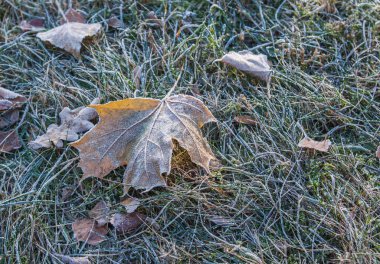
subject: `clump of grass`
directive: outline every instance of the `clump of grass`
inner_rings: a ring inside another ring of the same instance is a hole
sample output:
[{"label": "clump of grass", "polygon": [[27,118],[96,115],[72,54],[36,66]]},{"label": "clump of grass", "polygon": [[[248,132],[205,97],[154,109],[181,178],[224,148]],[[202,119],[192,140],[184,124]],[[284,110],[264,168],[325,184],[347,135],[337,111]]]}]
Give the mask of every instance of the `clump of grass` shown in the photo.
[{"label": "clump of grass", "polygon": [[[100,97],[102,102],[130,97],[164,97],[178,76],[182,72],[176,93],[192,94],[204,101],[220,122],[206,127],[205,134],[223,167],[208,175],[188,164],[183,168],[176,168],[169,177],[170,186],[143,193],[135,191],[131,193],[142,200],[141,212],[156,220],[159,230],[146,226],[125,237],[119,237],[111,232],[109,239],[98,246],[84,245],[73,240],[71,225],[75,218],[82,217],[100,198],[110,203],[113,211],[120,211],[122,167],[103,180],[89,179],[78,185],[81,174],[76,151],[70,147],[34,152],[25,145],[17,152],[0,155],[0,255],[4,263],[60,263],[53,257],[54,253],[69,255],[87,255],[96,263],[183,263],[261,263],[338,262],[371,263],[380,261],[379,234],[379,160],[373,155],[380,141],[379,126],[379,9],[377,4],[361,1],[337,1],[335,14],[320,8],[320,1],[221,1],[215,4],[204,1],[144,2],[127,3],[95,1],[56,2],[7,0],[0,7],[0,85],[29,97],[25,118],[19,132],[23,141],[27,142],[45,131],[47,126],[58,121],[58,114],[64,106],[75,107],[87,104],[95,97]],[[71,6],[87,13],[88,22],[104,22],[114,13],[126,23],[125,30],[107,30],[98,44],[88,47],[80,61],[62,52],[49,50],[31,33],[21,33],[16,25],[23,19],[44,17],[47,29],[56,26],[62,11]],[[214,61],[228,51],[243,49],[266,54],[273,64],[274,73],[271,85],[272,97],[268,98],[265,84],[258,82],[235,70]],[[316,139],[328,138],[335,143],[328,154],[311,153],[301,150],[296,145],[305,134]],[[163,29],[147,26],[146,15],[151,10],[165,21]],[[257,127],[233,123],[233,117],[245,113],[258,121]],[[133,68],[142,67],[141,87],[137,90],[133,82]],[[228,219],[234,224],[226,226],[217,225],[210,220],[214,215]],[[193,12],[191,26],[187,27],[181,22],[186,11]],[[63,201],[62,194],[64,188],[71,190],[72,195]]]}]

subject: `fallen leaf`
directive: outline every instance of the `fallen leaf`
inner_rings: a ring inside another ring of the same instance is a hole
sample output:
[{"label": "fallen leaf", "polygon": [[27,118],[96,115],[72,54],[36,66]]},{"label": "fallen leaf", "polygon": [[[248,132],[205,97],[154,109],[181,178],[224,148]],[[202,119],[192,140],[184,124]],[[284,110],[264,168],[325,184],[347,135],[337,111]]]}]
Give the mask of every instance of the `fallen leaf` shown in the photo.
[{"label": "fallen leaf", "polygon": [[109,221],[108,217],[110,210],[108,206],[105,201],[99,201],[95,206],[89,213],[89,217],[93,219],[101,226],[107,224]]},{"label": "fallen leaf", "polygon": [[214,216],[209,217],[209,220],[217,225],[224,226],[224,227],[231,226],[235,225],[236,224],[234,220],[232,219],[221,216],[214,215]]},{"label": "fallen leaf", "polygon": [[127,214],[117,213],[112,216],[110,222],[115,228],[116,232],[121,233],[128,233],[133,231],[139,227],[144,221],[146,217],[146,216],[140,213],[138,213],[134,212],[134,213]]},{"label": "fallen leaf", "polygon": [[139,89],[140,88],[141,80],[142,67],[138,66],[136,66],[133,71],[133,80],[136,86],[136,89]]},{"label": "fallen leaf", "polygon": [[29,142],[29,147],[35,150],[42,148],[49,148],[53,146],[51,145],[54,145],[59,148],[63,148],[63,140],[71,142],[77,140],[79,136],[78,135],[78,134],[71,130],[69,128],[67,125],[63,125],[59,126],[55,124],[51,124],[47,129],[46,133],[42,135],[37,137],[34,141]]},{"label": "fallen leaf", "polygon": [[243,124],[252,125],[257,125],[258,122],[254,119],[248,115],[243,115],[239,116],[236,116],[234,119],[235,122]]},{"label": "fallen leaf", "polygon": [[235,68],[253,76],[261,80],[268,82],[270,78],[271,74],[271,68],[267,60],[267,56],[262,54],[256,55],[249,51],[242,51],[238,52],[230,52],[222,57],[221,59],[216,61],[221,61]]},{"label": "fallen leaf", "polygon": [[140,204],[140,203],[139,199],[131,197],[131,198],[124,199],[124,200],[120,202],[126,209],[127,213],[131,213],[135,211],[138,207]]},{"label": "fallen leaf", "polygon": [[21,146],[18,135],[15,130],[11,130],[9,131],[0,131],[0,152],[10,152],[14,150],[19,149]]},{"label": "fallen leaf", "polygon": [[100,119],[99,123],[78,141],[71,144],[80,151],[80,166],[84,172],[83,179],[92,176],[102,178],[115,169],[128,163],[124,176],[125,187],[131,186],[136,188],[149,190],[156,186],[167,186],[162,174],[165,173],[170,174],[173,146],[172,140],[178,141],[181,147],[187,150],[192,161],[203,168],[209,173],[209,164],[211,160],[216,159],[207,142],[203,137],[200,129],[205,123],[216,121],[213,115],[201,101],[191,96],[183,95],[177,95],[161,100],[146,98],[136,98],[117,101],[101,105],[92,105],[98,112]]},{"label": "fallen leaf", "polygon": [[380,146],[378,146],[376,153],[376,157],[380,159]]},{"label": "fallen leaf", "polygon": [[[52,124],[47,128],[47,132],[29,143],[29,146],[33,149],[48,148],[52,147],[52,144],[59,148],[63,147],[63,140],[71,142],[76,140],[79,138],[78,133],[82,133],[87,131],[94,127],[94,124],[90,120],[96,119],[97,115],[96,111],[92,108],[86,107],[81,107],[71,110],[67,107],[66,107],[60,112],[59,116],[61,120],[61,125]],[[98,103],[100,99],[96,98],[92,103]]]},{"label": "fallen leaf", "polygon": [[72,228],[74,233],[74,237],[79,241],[83,241],[91,245],[95,245],[101,243],[101,242],[106,240],[105,236],[108,232],[108,230],[107,226],[101,226],[97,224],[95,220],[86,218],[84,219],[78,219],[72,224]]},{"label": "fallen leaf", "polygon": [[123,21],[122,21],[115,16],[112,16],[109,20],[108,18],[107,24],[109,27],[117,29],[119,28],[123,28],[124,26],[124,25]]},{"label": "fallen leaf", "polygon": [[79,12],[72,8],[69,8],[65,13],[63,18],[60,21],[61,24],[70,23],[68,22],[86,23],[86,20],[82,13]]},{"label": "fallen leaf", "polygon": [[26,102],[27,98],[17,93],[11,91],[4,88],[0,87],[0,110],[7,110],[13,108],[18,108],[20,107],[22,103]]},{"label": "fallen leaf", "polygon": [[0,129],[3,128],[8,127],[16,123],[19,119],[19,110],[8,110],[3,113],[0,114]]},{"label": "fallen leaf", "polygon": [[45,20],[36,18],[37,19],[25,20],[21,21],[19,25],[20,29],[24,32],[30,31],[34,32],[41,31],[45,29],[44,26],[44,21]]},{"label": "fallen leaf", "polygon": [[78,58],[80,57],[80,51],[82,46],[83,40],[89,43],[94,40],[95,36],[99,34],[102,28],[101,24],[97,23],[91,24],[86,24],[75,22],[69,22],[45,32],[41,32],[36,35],[43,41],[49,44],[62,49],[70,53],[74,56]]},{"label": "fallen leaf", "polygon": [[58,254],[54,254],[56,257],[60,259],[63,263],[68,264],[91,264],[90,259],[89,261],[88,257],[72,257]]},{"label": "fallen leaf", "polygon": [[305,137],[305,138],[301,140],[298,144],[298,147],[305,148],[307,148],[317,150],[323,152],[328,152],[329,148],[331,145],[332,144],[330,140],[316,141],[312,139]]}]

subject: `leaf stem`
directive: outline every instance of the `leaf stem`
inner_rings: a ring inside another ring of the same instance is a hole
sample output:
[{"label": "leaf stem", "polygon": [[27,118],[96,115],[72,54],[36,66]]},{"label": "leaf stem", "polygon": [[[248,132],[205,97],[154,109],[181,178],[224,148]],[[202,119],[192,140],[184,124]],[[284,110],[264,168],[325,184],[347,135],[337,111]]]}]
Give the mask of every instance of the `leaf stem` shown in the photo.
[{"label": "leaf stem", "polygon": [[172,87],[163,99],[164,100],[168,98],[169,96],[170,98],[170,96],[177,86],[178,83],[182,75],[183,68],[182,66],[181,71],[178,77],[177,78],[177,79]]}]

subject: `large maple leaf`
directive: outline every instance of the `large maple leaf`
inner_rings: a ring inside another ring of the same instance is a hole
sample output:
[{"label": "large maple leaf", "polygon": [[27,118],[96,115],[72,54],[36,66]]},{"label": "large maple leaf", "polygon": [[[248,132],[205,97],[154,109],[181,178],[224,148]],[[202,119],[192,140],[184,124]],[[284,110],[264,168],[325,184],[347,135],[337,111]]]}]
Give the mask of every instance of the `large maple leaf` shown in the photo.
[{"label": "large maple leaf", "polygon": [[167,186],[162,174],[170,174],[174,138],[183,148],[187,150],[192,161],[209,172],[209,164],[211,160],[216,159],[207,142],[203,137],[200,129],[205,123],[216,121],[213,115],[201,101],[191,96],[183,95],[176,95],[161,100],[145,98],[126,99],[101,105],[91,105],[99,114],[100,122],[77,142],[71,144],[80,151],[80,166],[84,173],[83,178],[93,176],[102,178],[116,168],[128,164],[124,176],[124,183],[126,187],[132,186],[137,189],[144,189],[149,190],[157,186]]}]

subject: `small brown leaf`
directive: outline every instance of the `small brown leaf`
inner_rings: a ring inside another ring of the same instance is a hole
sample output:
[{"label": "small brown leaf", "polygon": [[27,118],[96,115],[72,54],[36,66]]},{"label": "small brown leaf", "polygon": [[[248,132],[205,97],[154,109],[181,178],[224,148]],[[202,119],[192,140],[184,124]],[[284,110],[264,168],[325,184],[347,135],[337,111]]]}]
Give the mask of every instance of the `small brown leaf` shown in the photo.
[{"label": "small brown leaf", "polygon": [[86,23],[86,20],[82,13],[79,12],[74,9],[70,8],[65,12],[64,16],[65,17],[61,19],[60,22],[62,24],[70,22],[85,23]]},{"label": "small brown leaf", "polygon": [[256,55],[249,51],[242,51],[238,52],[230,52],[222,57],[221,59],[216,61],[221,61],[235,68],[253,76],[261,80],[268,82],[270,78],[271,74],[271,68],[267,60],[267,56],[262,54]]},{"label": "small brown leaf", "polygon": [[56,257],[60,259],[63,263],[68,264],[91,264],[90,259],[89,261],[88,257],[73,257],[57,254],[55,254]]},{"label": "small brown leaf", "polygon": [[0,129],[3,128],[8,127],[16,123],[19,119],[19,110],[9,110],[2,113],[0,115]]},{"label": "small brown leaf", "polygon": [[24,32],[30,31],[34,32],[41,31],[45,29],[44,26],[44,21],[45,20],[36,18],[37,19],[25,20],[21,21],[19,25],[20,29]]},{"label": "small brown leaf", "polygon": [[96,222],[95,220],[86,218],[84,219],[78,219],[72,224],[72,228],[74,233],[74,237],[79,241],[83,241],[91,245],[96,245],[107,239],[105,237],[108,232],[107,226],[99,226]]},{"label": "small brown leaf", "polygon": [[127,214],[117,213],[112,216],[110,222],[115,228],[115,230],[119,233],[128,233],[133,231],[139,227],[144,221],[146,217],[146,216],[140,213],[138,213],[134,212],[134,213]]},{"label": "small brown leaf", "polygon": [[133,71],[133,80],[136,86],[136,89],[139,89],[140,88],[141,80],[142,67],[138,66],[136,66]]},{"label": "small brown leaf", "polygon": [[62,148],[63,146],[63,140],[71,142],[77,140],[78,138],[78,134],[73,131],[66,125],[57,126],[56,124],[52,124],[47,128],[47,132],[46,133],[42,135],[37,137],[34,141],[29,142],[29,147],[35,150],[42,148],[49,148],[53,146],[53,143],[57,148]]},{"label": "small brown leaf", "polygon": [[248,115],[243,115],[239,116],[236,116],[234,119],[235,122],[243,124],[252,125],[257,125],[258,123],[257,121]]},{"label": "small brown leaf", "polygon": [[109,221],[108,217],[110,210],[108,206],[105,201],[99,201],[95,206],[89,213],[89,217],[95,220],[98,224],[98,225],[102,226],[108,223]]},{"label": "small brown leaf", "polygon": [[109,20],[108,18],[107,24],[109,27],[117,29],[119,28],[123,28],[124,26],[124,25],[123,21],[122,21],[115,16],[112,16]]},{"label": "small brown leaf", "polygon": [[120,202],[126,209],[127,213],[131,213],[135,211],[138,207],[140,204],[140,203],[139,199],[131,197],[132,198],[128,198]]},{"label": "small brown leaf", "polygon": [[305,138],[301,140],[298,144],[298,147],[305,148],[307,148],[317,150],[323,152],[328,152],[329,148],[331,145],[332,144],[330,140],[316,141],[312,139],[305,137]]},{"label": "small brown leaf", "polygon": [[84,173],[83,178],[94,176],[102,178],[115,169],[128,163],[124,176],[124,183],[127,190],[129,186],[139,189],[149,190],[157,186],[167,186],[162,174],[170,173],[174,139],[179,142],[180,146],[187,150],[192,161],[210,173],[209,166],[211,160],[216,159],[209,145],[202,135],[200,128],[205,124],[216,120],[212,114],[201,101],[191,96],[183,95],[176,95],[161,100],[146,98],[138,98],[128,99],[112,102],[102,105],[92,105],[99,112],[100,122],[77,142],[71,144],[80,151],[80,166]]},{"label": "small brown leaf", "polygon": [[11,91],[4,88],[0,87],[0,110],[7,110],[13,108],[18,108],[20,107],[22,103],[26,102],[27,98],[17,93]]},{"label": "small brown leaf", "polygon": [[19,149],[21,146],[18,135],[15,130],[11,130],[9,131],[0,131],[0,152],[10,152],[14,150]]},{"label": "small brown leaf", "polygon": [[[63,140],[71,142],[76,140],[79,138],[78,133],[82,133],[87,131],[94,127],[94,124],[90,120],[96,119],[97,115],[96,111],[92,108],[86,107],[81,107],[71,110],[69,108],[65,107],[59,114],[61,121],[61,125],[59,126],[55,124],[50,125],[47,130],[46,134],[39,136],[33,141],[30,142],[29,145],[32,149],[48,148],[52,147],[52,144],[59,148],[63,147]],[[100,100],[96,98],[92,103],[98,103]]]},{"label": "small brown leaf", "polygon": [[378,146],[376,153],[376,157],[380,159],[380,146]]},{"label": "small brown leaf", "polygon": [[69,22],[45,32],[41,32],[36,35],[43,41],[49,44],[62,49],[70,53],[77,58],[79,58],[82,45],[82,43],[85,39],[88,42],[93,41],[96,35],[100,33],[102,28],[101,24],[97,23],[93,24],[84,24],[76,22]]}]

